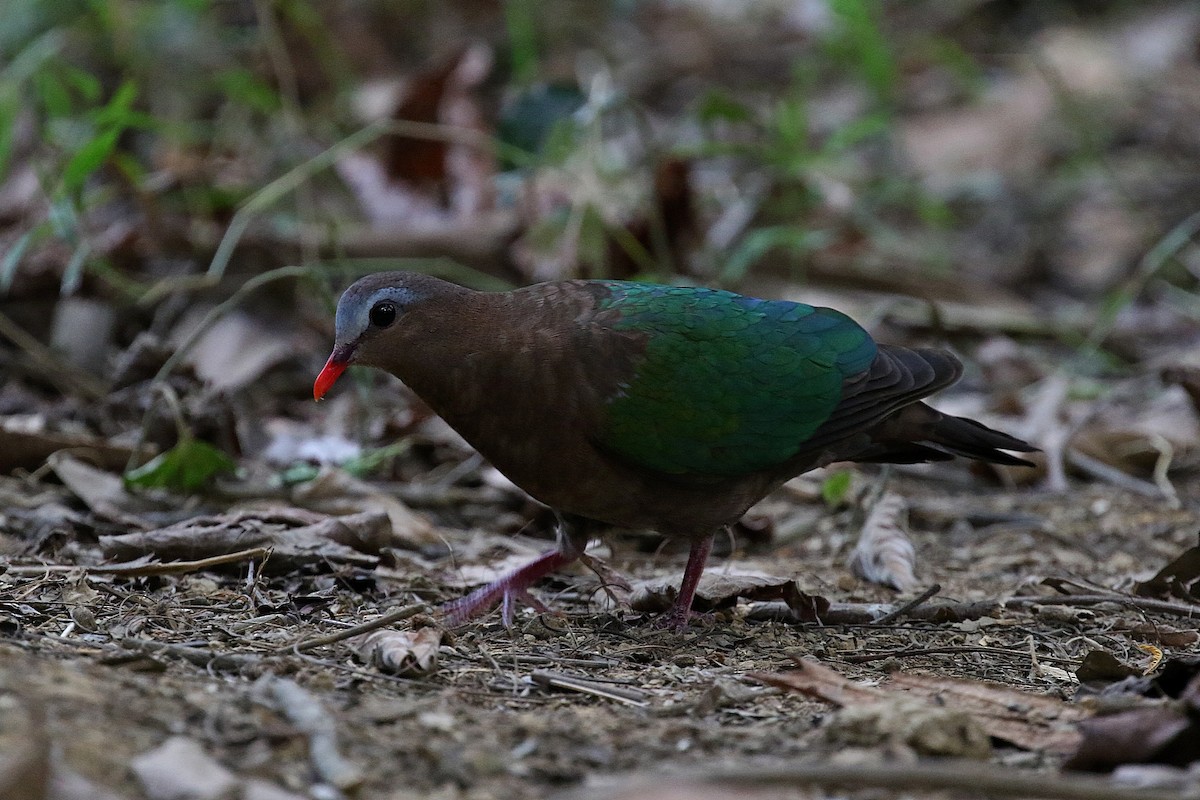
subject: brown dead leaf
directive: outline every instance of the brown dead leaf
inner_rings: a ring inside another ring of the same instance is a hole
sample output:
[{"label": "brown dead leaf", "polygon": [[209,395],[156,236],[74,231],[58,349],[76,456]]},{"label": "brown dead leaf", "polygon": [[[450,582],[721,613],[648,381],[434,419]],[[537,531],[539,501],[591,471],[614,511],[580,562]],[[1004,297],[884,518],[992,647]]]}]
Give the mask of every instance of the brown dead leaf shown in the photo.
[{"label": "brown dead leaf", "polygon": [[842,707],[869,705],[895,699],[898,694],[934,706],[944,706],[969,713],[987,734],[1026,749],[1068,753],[1080,740],[1071,725],[1091,713],[1082,708],[1048,696],[1019,691],[1000,684],[902,672],[892,674],[888,685],[870,686],[853,681],[808,658],[798,662],[798,671],[787,673],[750,673],[749,676],[774,686],[802,693]]},{"label": "brown dead leaf", "polygon": [[1085,656],[1075,673],[1080,682],[1111,683],[1142,674],[1141,670],[1122,663],[1112,654],[1103,650],[1091,650]]},{"label": "brown dead leaf", "polygon": [[100,545],[106,557],[123,560],[151,554],[164,561],[202,559],[258,547],[271,548],[272,554],[263,566],[269,571],[283,571],[310,564],[339,563],[370,567],[378,563],[380,549],[395,545],[388,516],[382,512],[364,512],[344,517],[330,517],[299,509],[278,508],[273,510],[247,511],[193,518],[161,529],[103,537]]},{"label": "brown dead leaf", "polygon": [[[129,459],[132,449],[101,438],[82,433],[71,433],[48,431],[41,419],[25,415],[18,417],[0,417],[0,475],[16,469],[34,470],[42,466],[53,453],[63,450],[74,450],[105,469],[122,469]],[[155,454],[153,449],[148,447],[141,451],[147,459]]]},{"label": "brown dead leaf", "polygon": [[[338,161],[337,170],[354,191],[366,215],[379,227],[419,228],[448,221],[454,217],[472,217],[494,207],[493,178],[497,169],[491,149],[466,142],[451,142],[444,139],[397,133],[382,137],[380,159],[354,153]],[[464,132],[474,131],[484,138],[489,131],[474,91],[491,71],[492,51],[485,43],[461,47],[435,67],[411,77],[386,116],[399,122],[447,125]]]},{"label": "brown dead leaf", "polygon": [[1065,764],[1065,768],[1106,773],[1123,764],[1152,763],[1185,767],[1200,760],[1200,674],[1189,683],[1177,702],[1159,704],[1084,721],[1079,725],[1083,738],[1078,747]]},{"label": "brown dead leaf", "polygon": [[906,531],[905,512],[905,501],[898,494],[887,492],[878,499],[863,525],[858,541],[849,561],[850,569],[857,575],[870,582],[891,587],[900,591],[910,591],[918,585],[914,573],[915,551]]},{"label": "brown dead leaf", "polygon": [[120,476],[97,468],[65,452],[57,452],[52,455],[47,462],[60,480],[96,515],[130,527],[139,529],[147,527],[147,523],[137,518],[140,514],[164,508],[165,504],[155,503],[148,494],[134,494],[127,491]]},{"label": "brown dead leaf", "polygon": [[967,711],[974,716],[989,735],[1024,749],[1062,753],[1069,752],[1080,740],[1074,724],[1090,715],[1090,711],[1048,695],[1025,692],[997,683],[902,672],[891,675],[890,684],[937,704]]},{"label": "brown dead leaf", "polygon": [[438,627],[427,626],[411,630],[396,630],[385,628],[371,632],[352,640],[356,655],[363,661],[386,673],[407,677],[417,677],[429,674],[437,668],[438,652],[444,632]]},{"label": "brown dead leaf", "polygon": [[1195,630],[1184,630],[1150,622],[1135,624],[1126,629],[1116,628],[1113,632],[1121,632],[1135,638],[1159,644],[1166,647],[1183,648],[1190,647],[1200,641],[1200,633]]},{"label": "brown dead leaf", "polygon": [[[238,311],[225,315],[210,326],[193,345],[185,359],[194,369],[197,376],[217,390],[232,390],[248,386],[263,375],[267,370],[294,355],[295,347],[276,319],[269,323],[248,313]],[[170,340],[176,346],[185,341],[200,324],[208,309],[196,306],[184,317],[171,334]]]},{"label": "brown dead leaf", "polygon": [[884,700],[888,694],[885,690],[854,681],[811,659],[797,659],[796,670],[785,673],[750,672],[747,676],[772,686],[801,693],[838,706],[866,705]]},{"label": "brown dead leaf", "polygon": [[1178,598],[1193,602],[1200,600],[1200,544],[1186,550],[1161,569],[1151,578],[1146,581],[1135,584],[1134,594],[1144,597]]},{"label": "brown dead leaf", "polygon": [[1070,445],[1087,455],[1127,472],[1145,474],[1152,472],[1164,458],[1169,465],[1190,461],[1200,449],[1200,417],[1185,389],[1178,385],[1163,387],[1145,387],[1143,392],[1131,391],[1128,395],[1118,398],[1085,421],[1071,438]]},{"label": "brown dead leaf", "polygon": [[439,531],[426,517],[413,511],[395,496],[382,491],[368,482],[359,479],[342,470],[327,466],[322,468],[316,477],[294,487],[290,499],[297,505],[327,514],[343,516],[381,510],[386,512],[392,527],[390,546],[411,549],[416,549],[442,541]]},{"label": "brown dead leaf", "polygon": [[[795,580],[782,578],[758,572],[729,572],[710,570],[704,572],[698,584],[693,608],[701,612],[734,607],[739,598],[755,601],[783,600],[801,621],[816,621],[829,607],[829,601],[823,597],[810,595],[801,590]],[[629,604],[634,610],[652,612],[665,610],[671,607],[677,592],[676,585],[678,575],[636,582]]]}]

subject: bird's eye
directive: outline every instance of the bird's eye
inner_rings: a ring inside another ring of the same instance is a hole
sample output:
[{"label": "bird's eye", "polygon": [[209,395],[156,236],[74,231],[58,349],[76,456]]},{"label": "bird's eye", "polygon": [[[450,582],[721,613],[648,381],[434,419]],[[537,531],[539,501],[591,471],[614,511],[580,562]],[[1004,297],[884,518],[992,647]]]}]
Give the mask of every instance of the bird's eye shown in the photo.
[{"label": "bird's eye", "polygon": [[370,321],[373,326],[379,328],[385,328],[391,325],[395,321],[397,313],[395,304],[391,302],[381,302],[373,306],[369,314]]}]

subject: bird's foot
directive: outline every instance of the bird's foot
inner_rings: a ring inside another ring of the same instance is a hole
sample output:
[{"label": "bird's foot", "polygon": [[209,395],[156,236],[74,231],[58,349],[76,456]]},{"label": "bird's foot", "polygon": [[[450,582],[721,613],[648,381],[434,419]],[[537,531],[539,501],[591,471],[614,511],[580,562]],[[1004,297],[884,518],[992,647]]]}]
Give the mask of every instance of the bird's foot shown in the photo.
[{"label": "bird's foot", "polygon": [[694,613],[691,608],[703,570],[712,546],[714,536],[711,534],[693,541],[681,585],[672,608],[667,614],[655,621],[654,626],[681,632],[686,631],[691,620],[702,615]]},{"label": "bird's foot", "polygon": [[692,619],[710,616],[706,614],[699,614],[688,609],[682,609],[676,604],[671,610],[656,619],[651,623],[652,627],[682,633],[686,632]]},{"label": "bird's foot", "polygon": [[551,611],[548,607],[529,593],[527,588],[549,573],[574,560],[557,549],[546,552],[530,563],[462,597],[444,604],[440,610],[447,625],[452,627],[462,624],[483,614],[499,603],[501,607],[501,617],[506,628],[512,626],[518,604],[523,603],[542,613]]}]

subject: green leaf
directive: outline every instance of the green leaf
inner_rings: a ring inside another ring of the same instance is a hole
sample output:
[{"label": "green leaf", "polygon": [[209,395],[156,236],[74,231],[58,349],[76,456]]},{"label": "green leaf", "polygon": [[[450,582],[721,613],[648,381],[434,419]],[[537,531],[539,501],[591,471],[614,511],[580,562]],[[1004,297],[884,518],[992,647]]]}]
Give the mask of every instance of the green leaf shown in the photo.
[{"label": "green leaf", "polygon": [[341,466],[347,473],[360,478],[367,477],[378,470],[388,462],[395,458],[404,454],[410,449],[411,443],[407,440],[403,440],[394,444],[365,451],[360,455],[345,462]]},{"label": "green leaf", "polygon": [[241,67],[236,67],[224,71],[217,76],[217,83],[229,98],[234,102],[260,112],[269,114],[279,109],[281,102],[279,94],[250,71]]},{"label": "green leaf", "polygon": [[822,483],[821,490],[822,498],[828,507],[835,508],[844,504],[848,497],[852,484],[853,473],[848,470],[840,470],[829,475]]},{"label": "green leaf", "polygon": [[67,87],[57,74],[49,70],[42,70],[35,74],[33,81],[43,107],[50,116],[66,116],[70,114],[73,105],[70,93]]},{"label": "green leaf", "polygon": [[722,280],[727,283],[735,283],[743,278],[753,265],[773,250],[778,249],[795,256],[803,256],[827,245],[829,241],[829,234],[824,231],[808,231],[792,225],[781,225],[761,228],[751,231],[747,234],[729,256],[721,272]]},{"label": "green leaf", "polygon": [[882,7],[880,0],[832,0],[831,8],[841,23],[842,46],[880,102],[886,103],[891,100],[898,77],[898,70],[879,22]]},{"label": "green leaf", "polygon": [[753,115],[749,107],[733,98],[730,94],[713,88],[702,98],[697,112],[699,119],[703,122],[713,122],[719,120],[731,122],[748,122],[753,119]]},{"label": "green leaf", "polygon": [[188,437],[182,439],[172,448],[156,457],[144,465],[124,474],[125,485],[147,488],[163,488],[188,492],[200,489],[218,474],[234,471],[236,464],[226,453],[205,442]]},{"label": "green leaf", "polygon": [[82,146],[69,161],[63,171],[63,183],[68,192],[75,193],[82,189],[89,176],[105,162],[114,150],[121,131],[119,128],[110,128],[100,133]]}]

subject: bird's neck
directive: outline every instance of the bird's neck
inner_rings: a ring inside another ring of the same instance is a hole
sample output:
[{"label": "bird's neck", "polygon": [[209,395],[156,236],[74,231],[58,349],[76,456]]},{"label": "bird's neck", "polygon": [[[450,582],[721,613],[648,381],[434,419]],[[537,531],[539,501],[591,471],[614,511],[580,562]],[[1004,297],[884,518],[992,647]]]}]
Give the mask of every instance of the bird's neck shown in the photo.
[{"label": "bird's neck", "polygon": [[394,374],[456,428],[478,425],[479,412],[509,404],[526,376],[519,374],[535,365],[525,363],[534,360],[553,360],[555,348],[541,333],[539,309],[526,296],[515,293],[485,293],[464,291],[433,299],[413,310],[400,337],[373,364]]}]

